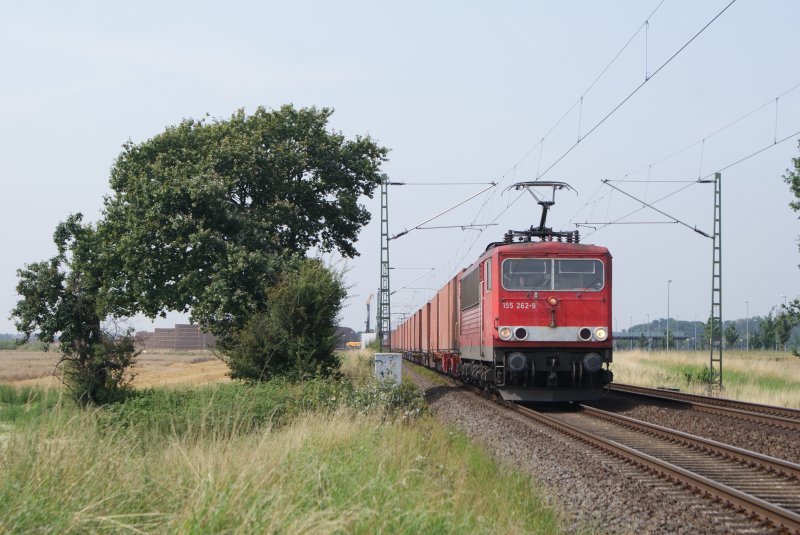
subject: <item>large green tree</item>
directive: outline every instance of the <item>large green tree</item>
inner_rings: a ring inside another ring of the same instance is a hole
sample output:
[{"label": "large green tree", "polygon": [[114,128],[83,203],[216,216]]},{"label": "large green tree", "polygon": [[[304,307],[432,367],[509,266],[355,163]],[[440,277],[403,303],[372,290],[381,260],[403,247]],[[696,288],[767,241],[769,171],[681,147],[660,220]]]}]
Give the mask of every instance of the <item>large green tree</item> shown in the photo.
[{"label": "large green tree", "polygon": [[368,137],[349,139],[327,127],[333,110],[284,106],[274,111],[260,108],[250,115],[241,110],[225,120],[185,120],[143,143],[127,143],[111,171],[112,194],[105,201],[105,223],[122,266],[104,288],[109,300],[119,309],[155,316],[169,310],[190,311],[193,319],[224,335],[241,328],[253,314],[264,309],[270,287],[276,283],[286,257],[304,256],[310,247],[322,251],[338,250],[345,258],[357,255],[353,242],[371,215],[358,201],[361,195],[371,196],[380,181],[379,169],[388,152]]}]

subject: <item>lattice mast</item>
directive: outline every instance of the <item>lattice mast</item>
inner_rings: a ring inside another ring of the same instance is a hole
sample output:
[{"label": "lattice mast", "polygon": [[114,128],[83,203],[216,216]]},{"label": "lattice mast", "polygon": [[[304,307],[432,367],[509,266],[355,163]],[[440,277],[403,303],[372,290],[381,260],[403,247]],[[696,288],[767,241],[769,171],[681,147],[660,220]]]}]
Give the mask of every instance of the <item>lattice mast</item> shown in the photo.
[{"label": "lattice mast", "polygon": [[390,343],[391,324],[389,250],[388,217],[388,189],[389,183],[387,175],[382,175],[381,186],[381,220],[380,257],[380,285],[378,294],[377,335],[381,351],[389,347]]},{"label": "lattice mast", "polygon": [[714,212],[712,246],[712,277],[710,327],[710,352],[709,395],[716,389],[722,390],[723,386],[722,374],[723,370],[723,349],[722,338],[723,334],[722,311],[722,283],[721,210],[721,173],[716,173],[714,177]]}]

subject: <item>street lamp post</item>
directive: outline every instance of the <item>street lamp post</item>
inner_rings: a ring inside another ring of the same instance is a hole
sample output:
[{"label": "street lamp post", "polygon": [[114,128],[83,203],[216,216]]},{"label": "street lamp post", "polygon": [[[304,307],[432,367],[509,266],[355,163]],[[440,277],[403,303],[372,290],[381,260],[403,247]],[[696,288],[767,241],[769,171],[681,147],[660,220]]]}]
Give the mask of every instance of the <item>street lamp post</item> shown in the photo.
[{"label": "street lamp post", "polygon": [[668,280],[667,289],[667,313],[666,336],[666,350],[669,351],[670,339],[669,341],[670,335],[670,286],[673,280]]}]

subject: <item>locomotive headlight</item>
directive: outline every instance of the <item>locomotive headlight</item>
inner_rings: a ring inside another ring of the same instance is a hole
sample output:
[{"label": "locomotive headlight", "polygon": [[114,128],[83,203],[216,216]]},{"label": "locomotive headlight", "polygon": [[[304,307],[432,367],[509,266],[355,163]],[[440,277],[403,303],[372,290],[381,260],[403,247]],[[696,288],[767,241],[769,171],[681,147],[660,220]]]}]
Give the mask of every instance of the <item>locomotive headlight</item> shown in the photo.
[{"label": "locomotive headlight", "polygon": [[583,365],[586,370],[590,373],[594,373],[598,372],[601,368],[602,364],[602,357],[597,353],[592,352],[587,354],[583,358]]},{"label": "locomotive headlight", "polygon": [[598,327],[600,328],[595,329],[594,334],[596,340],[600,341],[604,341],[608,336],[608,332],[606,328]]},{"label": "locomotive headlight", "polygon": [[510,327],[504,326],[505,327],[500,327],[498,331],[499,337],[503,340],[510,340],[512,336],[512,330]]},{"label": "locomotive headlight", "polygon": [[550,306],[556,306],[558,302],[558,299],[554,296],[550,296],[547,301]]}]

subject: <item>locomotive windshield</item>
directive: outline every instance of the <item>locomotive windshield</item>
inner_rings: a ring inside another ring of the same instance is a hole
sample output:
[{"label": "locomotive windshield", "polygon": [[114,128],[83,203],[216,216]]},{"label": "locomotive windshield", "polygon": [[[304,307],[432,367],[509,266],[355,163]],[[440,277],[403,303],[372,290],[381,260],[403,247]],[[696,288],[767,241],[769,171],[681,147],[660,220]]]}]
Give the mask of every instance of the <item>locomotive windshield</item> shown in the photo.
[{"label": "locomotive windshield", "polygon": [[593,259],[550,259],[518,258],[504,260],[502,268],[504,289],[522,291],[598,291],[603,288],[604,274],[603,265],[601,261]]}]

